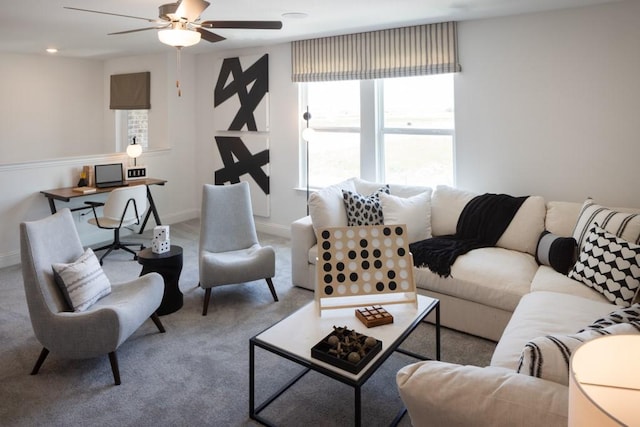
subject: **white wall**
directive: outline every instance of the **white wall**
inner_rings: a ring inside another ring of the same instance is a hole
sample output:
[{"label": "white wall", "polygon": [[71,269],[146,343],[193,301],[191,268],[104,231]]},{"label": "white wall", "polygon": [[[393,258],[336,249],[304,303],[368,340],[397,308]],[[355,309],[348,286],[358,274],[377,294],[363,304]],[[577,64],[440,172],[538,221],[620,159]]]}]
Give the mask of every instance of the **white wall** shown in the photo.
[{"label": "white wall", "polygon": [[497,191],[515,194],[539,194],[550,200],[582,201],[589,196],[602,203],[617,206],[640,207],[640,192],[637,179],[640,154],[640,78],[640,2],[628,1],[554,12],[468,22],[459,24],[460,59],[463,71],[455,78],[457,186],[479,191]]},{"label": "white wall", "polygon": [[[457,186],[473,190],[542,195],[549,200],[583,201],[588,195],[608,205],[640,207],[637,173],[640,148],[638,133],[640,110],[640,85],[636,76],[640,66],[640,3],[630,1],[545,13],[459,23],[460,60],[464,71],[456,76],[456,138]],[[102,81],[109,72],[136,70],[141,61],[152,67],[152,80],[162,74],[166,80],[152,97],[153,116],[166,119],[157,138],[166,138],[170,149],[144,154],[142,161],[149,166],[151,176],[168,179],[168,185],[152,189],[164,224],[199,216],[201,184],[213,182],[214,158],[213,96],[218,58],[269,53],[270,70],[271,217],[255,219],[260,230],[288,236],[290,223],[305,214],[305,192],[295,190],[298,180],[299,125],[301,114],[296,85],[290,81],[290,45],[282,45],[191,56],[185,48],[182,59],[182,97],[176,97],[175,51],[157,56],[113,60],[103,64]],[[19,262],[18,226],[20,221],[48,216],[48,207],[39,190],[74,185],[81,165],[113,160],[109,157],[62,158],[49,162],[0,166],[0,266]],[[83,219],[77,219],[84,244],[108,239],[87,228]],[[24,97],[36,96],[27,86]]]}]

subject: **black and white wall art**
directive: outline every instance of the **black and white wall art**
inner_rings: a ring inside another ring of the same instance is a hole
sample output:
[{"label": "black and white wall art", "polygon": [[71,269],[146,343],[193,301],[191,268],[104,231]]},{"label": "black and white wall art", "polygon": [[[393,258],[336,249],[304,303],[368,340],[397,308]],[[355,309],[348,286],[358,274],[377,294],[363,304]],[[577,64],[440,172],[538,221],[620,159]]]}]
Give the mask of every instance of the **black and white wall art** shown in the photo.
[{"label": "black and white wall art", "polygon": [[214,90],[214,124],[217,135],[215,139],[217,156],[214,160],[215,184],[222,185],[244,181],[249,182],[253,211],[254,215],[266,217],[270,216],[269,161],[269,91],[268,54],[243,57],[226,58],[218,62],[216,82]]},{"label": "black and white wall art", "polygon": [[222,60],[217,68],[219,71],[214,92],[214,121],[216,130],[223,131],[250,131],[263,132],[269,130],[269,93],[268,54],[251,56],[227,58]]},{"label": "black and white wall art", "polygon": [[268,217],[270,213],[269,195],[270,191],[269,174],[269,139],[266,135],[247,134],[242,136],[216,136],[215,141],[219,155],[215,160],[215,174],[214,178],[216,186],[245,181],[249,182],[253,211],[254,215]]}]

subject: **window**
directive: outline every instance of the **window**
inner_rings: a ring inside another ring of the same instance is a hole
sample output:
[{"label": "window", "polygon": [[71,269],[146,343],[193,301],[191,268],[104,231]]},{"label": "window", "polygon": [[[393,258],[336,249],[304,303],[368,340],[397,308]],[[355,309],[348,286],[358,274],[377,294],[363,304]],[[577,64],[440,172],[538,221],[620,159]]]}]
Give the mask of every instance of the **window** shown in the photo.
[{"label": "window", "polygon": [[[308,125],[316,130],[314,137],[301,151],[309,149],[309,186],[322,187],[353,176],[360,176],[381,182],[433,186],[440,184],[453,185],[453,145],[454,131],[453,74],[360,81],[346,81],[307,83],[302,85],[301,96],[302,105],[308,105],[312,117]],[[301,170],[307,165],[304,158]]]},{"label": "window", "polygon": [[116,151],[120,152],[125,151],[127,146],[133,142],[133,138],[136,137],[136,143],[141,145],[144,149],[148,148],[148,132],[149,110],[116,110]]}]

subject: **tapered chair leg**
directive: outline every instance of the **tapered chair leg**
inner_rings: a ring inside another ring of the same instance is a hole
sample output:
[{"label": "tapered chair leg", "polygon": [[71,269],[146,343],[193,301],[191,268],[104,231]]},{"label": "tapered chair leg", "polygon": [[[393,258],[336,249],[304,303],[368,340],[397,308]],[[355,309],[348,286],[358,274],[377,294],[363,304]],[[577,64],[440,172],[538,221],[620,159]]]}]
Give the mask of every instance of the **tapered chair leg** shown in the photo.
[{"label": "tapered chair leg", "polygon": [[151,316],[151,318],[154,323],[161,333],[165,333],[166,331],[164,327],[159,318],[158,314],[155,311]]},{"label": "tapered chair leg", "polygon": [[121,383],[119,370],[116,352],[115,351],[108,354],[113,374],[115,385],[120,385]]},{"label": "tapered chair leg", "polygon": [[275,302],[277,302],[279,301],[275,290],[274,285],[270,277],[265,279],[266,280],[272,295]]},{"label": "tapered chair leg", "polygon": [[211,292],[211,288],[207,288],[206,290],[205,288],[205,295],[204,299],[202,315],[205,316],[207,315],[209,302],[210,300]]},{"label": "tapered chair leg", "polygon": [[43,347],[43,348],[30,375],[36,375],[39,371],[39,370],[49,353],[48,349]]}]

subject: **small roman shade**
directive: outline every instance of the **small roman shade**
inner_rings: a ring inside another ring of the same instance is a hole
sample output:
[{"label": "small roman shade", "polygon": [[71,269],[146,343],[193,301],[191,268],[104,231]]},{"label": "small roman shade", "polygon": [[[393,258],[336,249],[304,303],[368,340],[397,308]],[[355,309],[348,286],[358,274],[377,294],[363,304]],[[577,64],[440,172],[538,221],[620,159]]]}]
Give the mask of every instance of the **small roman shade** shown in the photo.
[{"label": "small roman shade", "polygon": [[131,73],[127,74],[111,75],[110,90],[110,109],[128,110],[151,109],[150,98],[150,72],[141,72],[139,73]]},{"label": "small roman shade", "polygon": [[459,72],[461,68],[458,61],[457,42],[457,22],[446,22],[329,37],[297,41],[292,42],[292,82],[301,82],[374,79]]}]

